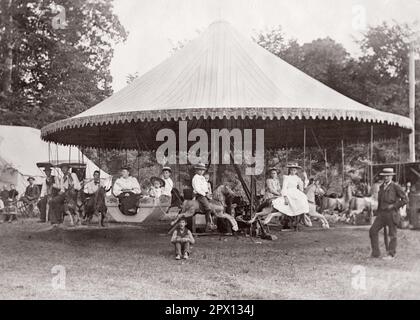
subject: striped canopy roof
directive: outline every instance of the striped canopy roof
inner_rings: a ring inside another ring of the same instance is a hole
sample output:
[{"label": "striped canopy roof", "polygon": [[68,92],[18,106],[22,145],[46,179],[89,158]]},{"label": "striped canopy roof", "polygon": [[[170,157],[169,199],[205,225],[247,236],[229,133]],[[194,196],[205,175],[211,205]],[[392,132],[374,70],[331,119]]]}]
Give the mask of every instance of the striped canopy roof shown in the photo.
[{"label": "striped canopy roof", "polygon": [[[71,118],[59,121],[46,126],[42,130],[43,139],[60,143],[109,148],[138,148],[139,142],[134,143],[132,138],[154,137],[149,132],[155,132],[160,128],[174,126],[177,121],[183,119],[190,120],[189,126],[219,127],[227,125],[225,119],[232,121],[229,126],[250,127],[254,128],[276,120],[286,125],[291,122],[313,124],[318,128],[340,127],[359,128],[360,134],[364,135],[367,127],[373,125],[386,135],[390,134],[390,126],[394,129],[393,133],[412,130],[412,123],[408,118],[374,109],[357,102],[339,93],[297,69],[237,32],[229,23],[222,21],[212,23],[200,36],[157,66],[137,79],[120,91],[93,107]],[[145,146],[149,149],[155,148],[154,144],[146,141]],[[134,126],[137,133],[129,133]],[[269,127],[278,126],[273,122]],[[330,121],[330,124],[320,123]]]}]

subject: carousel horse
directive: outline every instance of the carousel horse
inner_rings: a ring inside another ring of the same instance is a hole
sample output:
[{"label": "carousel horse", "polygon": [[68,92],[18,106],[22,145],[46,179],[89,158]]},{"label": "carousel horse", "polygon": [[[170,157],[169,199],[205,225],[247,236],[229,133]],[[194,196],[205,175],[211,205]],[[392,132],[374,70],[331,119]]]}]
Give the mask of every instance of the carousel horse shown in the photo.
[{"label": "carousel horse", "polygon": [[63,205],[64,214],[69,216],[71,223],[72,226],[74,226],[80,223],[81,223],[81,212],[80,208],[81,208],[80,204],[83,203],[81,196],[80,191],[76,190],[72,187],[69,187],[64,193],[64,207]]},{"label": "carousel horse", "polygon": [[336,211],[341,212],[347,210],[348,210],[350,201],[353,197],[353,193],[354,189],[352,185],[347,185],[344,189],[344,194],[342,195],[326,195],[322,197],[321,206],[321,212],[328,211]]},{"label": "carousel horse", "polygon": [[85,222],[88,223],[91,221],[94,215],[98,217],[99,226],[104,227],[104,220],[107,213],[107,207],[105,203],[105,195],[110,190],[106,190],[104,186],[100,186],[95,193],[84,201],[84,206],[83,206]]},{"label": "carousel horse", "polygon": [[[209,201],[210,207],[214,213],[215,217],[218,218],[226,219],[230,222],[232,230],[236,232],[238,230],[238,226],[235,219],[232,214],[225,213],[225,209],[226,199],[235,196],[234,192],[228,187],[223,184],[216,188],[213,194],[216,195],[217,199],[210,199]],[[180,218],[187,218],[191,217],[200,212],[200,208],[198,200],[184,200],[181,211],[177,218],[171,222],[171,227],[177,224]],[[221,202],[225,201],[225,203]]]},{"label": "carousel horse", "polygon": [[309,210],[310,210],[308,214],[310,217],[317,218],[321,221],[322,225],[323,228],[328,229],[329,229],[329,224],[326,218],[321,214],[317,212],[317,209],[315,201],[316,195],[318,194],[322,195],[323,191],[322,190],[319,186],[315,184],[311,184],[306,188],[305,193],[307,196],[309,204]]},{"label": "carousel horse", "polygon": [[[275,217],[285,218],[286,217],[293,219],[294,228],[297,229],[300,222],[306,226],[311,227],[312,223],[310,219],[307,214],[303,214],[295,216],[289,216],[285,213],[281,212],[274,208],[271,200],[265,200],[258,208],[253,218],[247,221],[250,224],[254,223],[257,219],[266,217],[263,222],[263,226],[269,224],[271,220]],[[284,202],[284,197],[280,197],[276,199]]]},{"label": "carousel horse", "polygon": [[361,195],[357,195],[351,198],[346,212],[347,218],[347,222],[354,224],[356,224],[356,220],[358,215],[364,214],[365,220],[369,220],[373,215],[373,211],[376,211],[378,206],[378,199],[379,185],[376,189],[375,185],[372,189],[372,195],[370,196]]}]

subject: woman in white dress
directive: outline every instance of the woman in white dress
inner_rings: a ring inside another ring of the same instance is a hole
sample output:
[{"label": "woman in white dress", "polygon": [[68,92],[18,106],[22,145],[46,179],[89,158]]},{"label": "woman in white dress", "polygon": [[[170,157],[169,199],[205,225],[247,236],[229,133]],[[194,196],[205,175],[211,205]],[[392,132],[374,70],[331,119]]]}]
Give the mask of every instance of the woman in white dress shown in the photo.
[{"label": "woman in white dress", "polygon": [[303,214],[307,214],[309,211],[309,205],[307,196],[304,192],[306,182],[307,185],[308,180],[305,172],[304,172],[305,183],[304,183],[301,178],[297,175],[298,169],[302,169],[299,165],[295,163],[287,164],[287,168],[289,169],[288,175],[283,176],[283,183],[281,191],[281,196],[274,200],[272,204],[274,208],[280,212],[289,216],[297,216]]}]

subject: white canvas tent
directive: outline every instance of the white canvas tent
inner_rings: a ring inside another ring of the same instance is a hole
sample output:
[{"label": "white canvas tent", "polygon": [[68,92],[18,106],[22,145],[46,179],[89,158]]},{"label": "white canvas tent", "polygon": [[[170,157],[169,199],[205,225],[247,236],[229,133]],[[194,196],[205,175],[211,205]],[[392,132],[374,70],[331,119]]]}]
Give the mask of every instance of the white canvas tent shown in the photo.
[{"label": "white canvas tent", "polygon": [[[50,145],[41,139],[40,134],[40,130],[30,127],[10,126],[6,126],[0,125],[0,189],[6,184],[15,184],[16,188],[21,195],[28,184],[27,178],[32,175],[36,180],[36,184],[41,184],[42,180],[45,175],[41,169],[36,166],[37,162],[46,162],[50,160],[53,165],[57,160],[81,163],[83,161],[86,165],[86,178],[92,178],[94,171],[99,169],[93,162],[84,156],[78,148],[74,147],[59,146],[54,144]],[[101,178],[109,178],[109,175],[101,170]]]}]

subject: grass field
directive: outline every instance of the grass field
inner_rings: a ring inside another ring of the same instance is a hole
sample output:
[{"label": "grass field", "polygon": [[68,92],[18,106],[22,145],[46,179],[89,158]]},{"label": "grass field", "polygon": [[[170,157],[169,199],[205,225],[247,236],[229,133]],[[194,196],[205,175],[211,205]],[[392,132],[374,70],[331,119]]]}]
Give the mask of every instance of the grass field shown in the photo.
[{"label": "grass field", "polygon": [[[75,229],[52,229],[48,226],[31,220],[21,220],[12,224],[0,224],[0,299],[227,299],[398,299],[407,298],[418,299],[420,295],[420,231],[398,230],[398,257],[392,261],[369,258],[370,250],[367,227],[337,227],[326,231],[318,228],[306,229],[299,232],[271,231],[278,236],[278,240],[268,241],[259,239],[210,236],[197,238],[190,260],[175,261],[166,225],[143,227],[112,225],[102,229],[95,226]],[[53,275],[51,271],[54,265],[62,265],[66,271],[66,289],[54,289],[52,284]],[[356,281],[360,286],[352,286],[361,269],[366,275],[365,289],[362,281]]]}]

